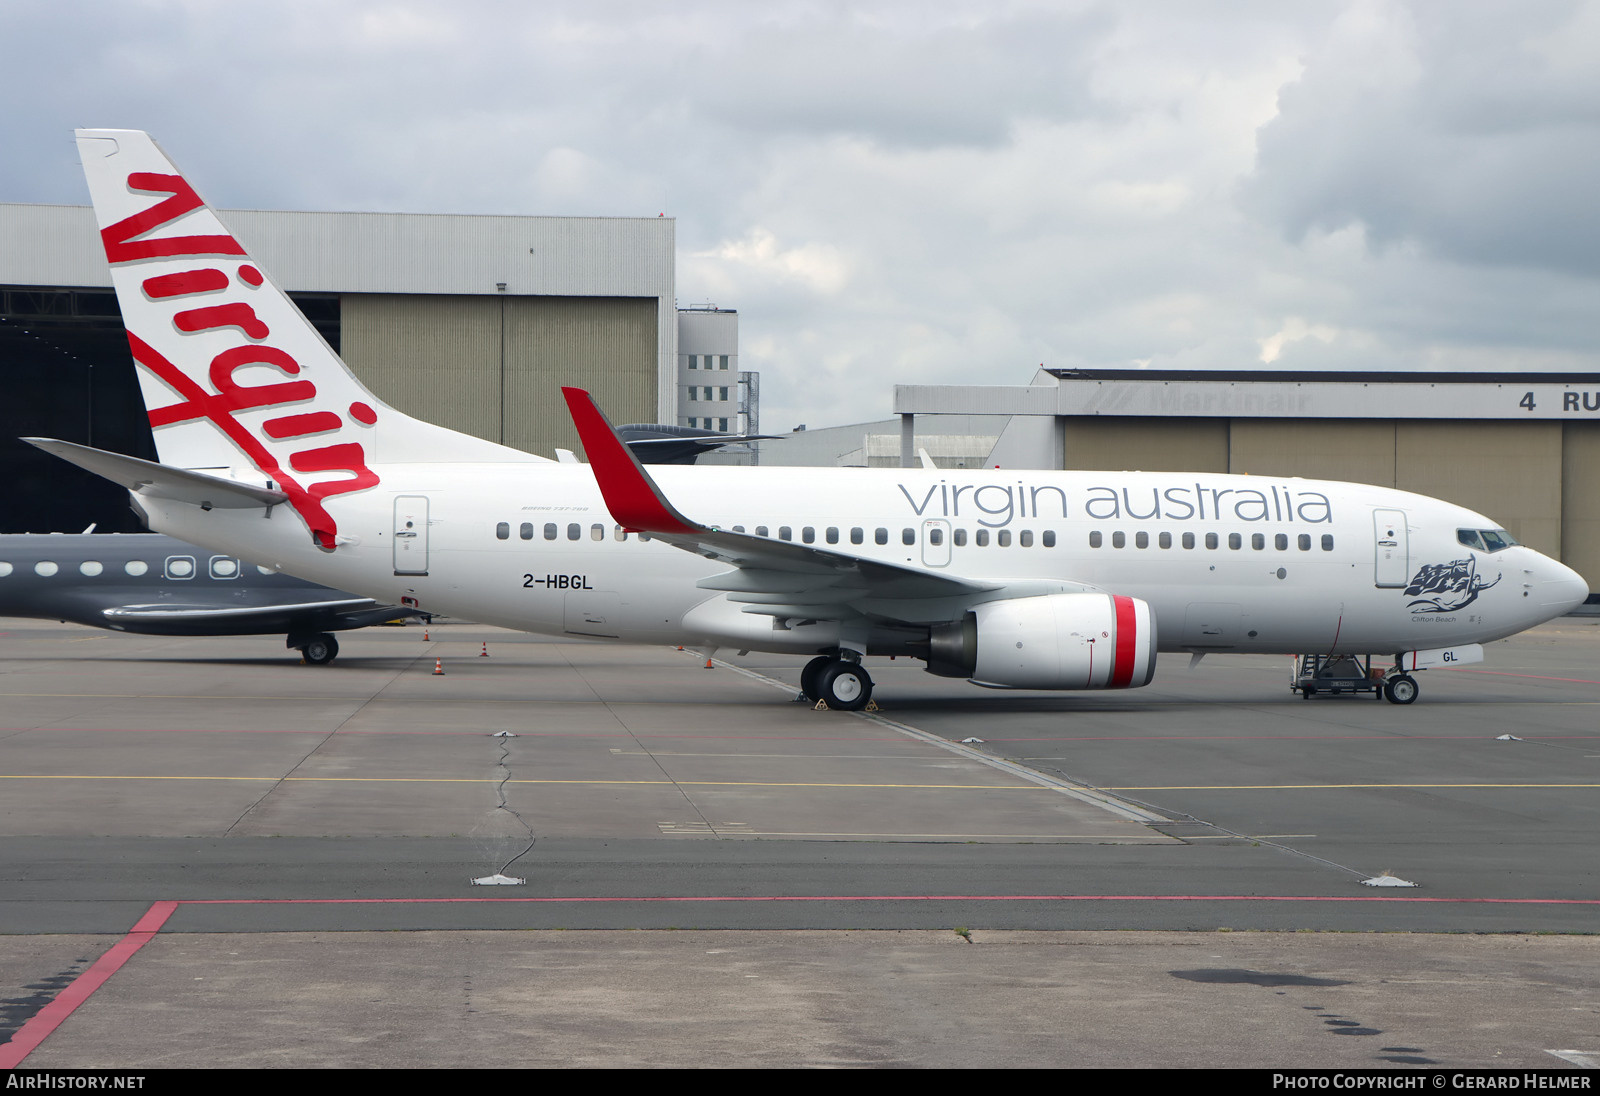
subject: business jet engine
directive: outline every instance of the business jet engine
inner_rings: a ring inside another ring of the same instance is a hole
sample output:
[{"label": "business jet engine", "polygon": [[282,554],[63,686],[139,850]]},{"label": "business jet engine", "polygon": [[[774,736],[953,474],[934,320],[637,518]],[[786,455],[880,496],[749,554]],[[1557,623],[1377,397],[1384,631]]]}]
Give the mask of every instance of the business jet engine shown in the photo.
[{"label": "business jet engine", "polygon": [[958,621],[931,629],[927,671],[943,676],[966,677],[976,684],[1000,688],[1076,690],[1140,687],[1149,683],[1155,670],[1157,649],[1156,620],[1147,602],[1136,598],[1094,593],[1074,593],[1017,598],[980,604]]}]

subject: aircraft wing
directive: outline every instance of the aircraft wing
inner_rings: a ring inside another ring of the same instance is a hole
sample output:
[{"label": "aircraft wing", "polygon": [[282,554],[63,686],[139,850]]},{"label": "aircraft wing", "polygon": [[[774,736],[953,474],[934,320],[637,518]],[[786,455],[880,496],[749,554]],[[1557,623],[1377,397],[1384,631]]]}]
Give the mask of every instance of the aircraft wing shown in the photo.
[{"label": "aircraft wing", "polygon": [[735,569],[699,581],[700,588],[729,592],[731,600],[744,603],[742,612],[780,617],[834,620],[867,617],[910,622],[950,619],[956,609],[1004,587],[852,555],[844,552],[709,527],[689,519],[672,506],[586,390],[562,388],[589,461],[613,519],[629,531],[640,532],[706,558],[728,563]]}]

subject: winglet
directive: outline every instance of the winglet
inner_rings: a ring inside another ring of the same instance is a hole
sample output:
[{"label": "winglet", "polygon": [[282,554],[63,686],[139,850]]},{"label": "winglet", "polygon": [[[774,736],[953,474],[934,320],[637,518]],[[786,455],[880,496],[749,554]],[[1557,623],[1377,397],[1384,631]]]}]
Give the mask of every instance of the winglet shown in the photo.
[{"label": "winglet", "polygon": [[666,535],[702,533],[705,529],[684,516],[671,505],[586,390],[563,386],[562,391],[589,462],[611,515],[625,530]]}]

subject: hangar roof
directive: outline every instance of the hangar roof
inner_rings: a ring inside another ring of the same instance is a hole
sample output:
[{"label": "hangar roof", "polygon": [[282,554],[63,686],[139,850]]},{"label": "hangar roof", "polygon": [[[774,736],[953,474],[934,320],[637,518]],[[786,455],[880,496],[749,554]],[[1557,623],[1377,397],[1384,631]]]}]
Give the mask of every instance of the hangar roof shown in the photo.
[{"label": "hangar roof", "polygon": [[[675,219],[662,217],[557,217],[219,210],[218,214],[285,290],[301,292],[655,297],[671,303],[674,293]],[[76,287],[111,285],[91,206],[0,203],[0,284]]]}]

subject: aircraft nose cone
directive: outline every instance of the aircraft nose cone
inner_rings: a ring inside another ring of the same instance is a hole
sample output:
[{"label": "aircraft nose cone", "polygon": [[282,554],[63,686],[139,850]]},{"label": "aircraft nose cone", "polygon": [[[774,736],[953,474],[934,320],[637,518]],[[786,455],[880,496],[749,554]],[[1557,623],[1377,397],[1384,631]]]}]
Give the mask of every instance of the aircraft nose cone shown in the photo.
[{"label": "aircraft nose cone", "polygon": [[1551,560],[1550,565],[1552,575],[1545,585],[1544,603],[1550,608],[1563,613],[1569,612],[1585,602],[1590,594],[1589,583],[1577,571]]}]

